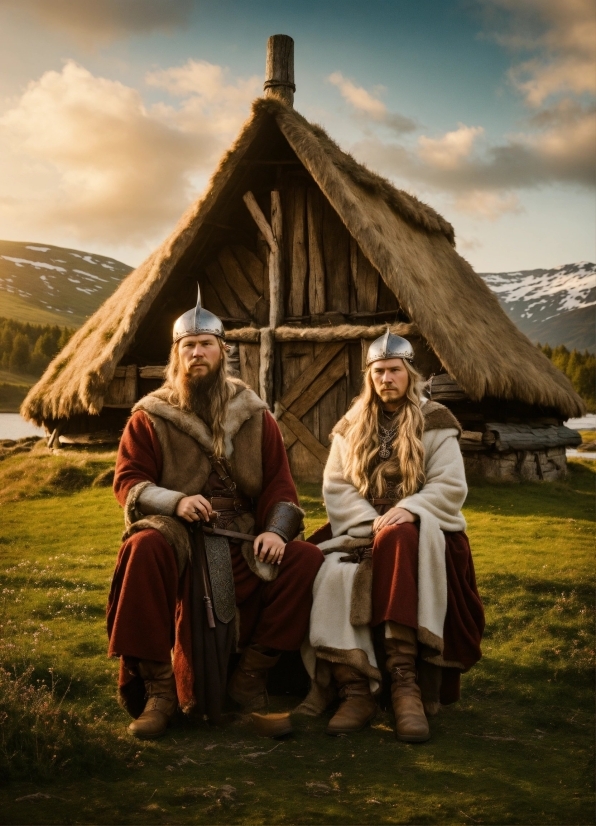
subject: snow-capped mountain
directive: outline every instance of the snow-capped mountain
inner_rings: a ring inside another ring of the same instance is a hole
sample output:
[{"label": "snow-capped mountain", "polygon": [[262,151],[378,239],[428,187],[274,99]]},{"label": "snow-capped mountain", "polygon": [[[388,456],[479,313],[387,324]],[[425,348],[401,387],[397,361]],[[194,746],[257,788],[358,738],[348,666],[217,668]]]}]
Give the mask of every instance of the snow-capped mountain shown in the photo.
[{"label": "snow-capped mountain", "polygon": [[596,347],[596,264],[587,262],[563,265],[549,270],[540,269],[503,273],[487,273],[481,274],[488,285],[497,296],[502,306],[512,320],[532,341],[553,346],[563,344],[570,348],[594,351]]},{"label": "snow-capped mountain", "polygon": [[41,244],[6,241],[0,241],[0,316],[19,318],[26,321],[53,322],[67,326],[78,327],[95,311],[116,288],[132,268],[116,260],[82,251]]}]

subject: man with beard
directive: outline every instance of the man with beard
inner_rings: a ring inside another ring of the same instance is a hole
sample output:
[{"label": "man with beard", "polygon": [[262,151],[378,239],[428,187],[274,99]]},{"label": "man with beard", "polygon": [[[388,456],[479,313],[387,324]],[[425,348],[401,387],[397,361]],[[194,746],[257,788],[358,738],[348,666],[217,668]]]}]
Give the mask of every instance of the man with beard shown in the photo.
[{"label": "man with beard", "polygon": [[451,703],[459,698],[459,675],[478,661],[485,616],[476,587],[473,564],[461,510],[467,491],[463,461],[458,443],[461,427],[446,407],[422,398],[422,378],[413,365],[413,350],[408,341],[388,331],[369,346],[363,390],[343,419],[334,428],[332,446],[324,473],[323,494],[330,523],[311,537],[327,555],[315,582],[308,646],[302,650],[314,687],[300,710],[319,714],[329,703],[336,687],[342,702],[326,729],[330,735],[346,734],[360,729],[376,715],[376,697],[385,673],[389,679],[398,740],[421,743],[430,737],[427,717],[437,713],[441,703]]},{"label": "man with beard", "polygon": [[163,387],[138,401],[123,433],[115,470],[114,491],[125,512],[126,531],[115,569],[107,611],[110,656],[120,656],[119,696],[135,720],[128,729],[136,737],[151,738],[162,735],[178,706],[216,723],[220,717],[227,680],[228,658],[235,644],[243,653],[227,688],[232,698],[248,711],[266,706],[266,676],[283,651],[299,650],[308,627],[313,582],[324,557],[314,545],[294,539],[301,531],[302,515],[279,428],[262,400],[243,383],[228,376],[223,324],[218,318],[201,307],[200,294],[196,306],[175,321],[172,348]]}]

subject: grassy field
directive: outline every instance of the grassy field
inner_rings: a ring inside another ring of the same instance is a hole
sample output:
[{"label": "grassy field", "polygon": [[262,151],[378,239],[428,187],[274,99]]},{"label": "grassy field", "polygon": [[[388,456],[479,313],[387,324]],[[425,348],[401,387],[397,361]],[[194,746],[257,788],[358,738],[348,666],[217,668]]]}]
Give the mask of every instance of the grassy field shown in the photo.
[{"label": "grassy field", "polygon": [[[487,621],[483,661],[464,678],[462,700],[431,721],[432,741],[419,746],[398,743],[394,738],[390,713],[382,712],[369,729],[349,737],[331,738],[323,734],[327,719],[295,718],[295,736],[281,742],[259,739],[246,721],[231,712],[220,729],[180,718],[165,738],[152,744],[135,742],[124,733],[128,720],[114,700],[116,664],[105,657],[104,605],[121,532],[121,513],[105,483],[114,455],[53,456],[38,452],[6,458],[0,465],[1,642],[0,652],[0,763],[5,779],[0,789],[0,822],[13,824],[62,823],[372,824],[383,823],[593,824],[594,746],[593,618],[594,462],[574,461],[567,482],[554,484],[473,484],[465,509]],[[310,529],[325,519],[315,486],[302,489]],[[273,709],[290,709],[298,700],[289,696],[272,698]]]},{"label": "grassy field", "polygon": [[37,382],[39,377],[34,376],[27,374],[19,374],[0,369],[0,413],[17,413],[21,405],[31,386]]}]

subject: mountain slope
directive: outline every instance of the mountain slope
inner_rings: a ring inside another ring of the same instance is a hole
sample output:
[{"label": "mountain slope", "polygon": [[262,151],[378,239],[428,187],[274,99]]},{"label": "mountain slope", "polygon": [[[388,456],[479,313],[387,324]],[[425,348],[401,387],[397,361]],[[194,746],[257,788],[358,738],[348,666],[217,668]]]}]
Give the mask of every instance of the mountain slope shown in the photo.
[{"label": "mountain slope", "polygon": [[518,272],[481,274],[492,291],[496,293],[503,308],[514,322],[532,341],[555,346],[563,344],[570,349],[589,350],[594,352],[596,348],[596,265],[588,261],[575,264],[568,264],[548,270],[540,269]]},{"label": "mountain slope", "polygon": [[[0,316],[38,324],[57,324],[77,328],[109,297],[132,268],[116,260],[78,250],[25,242],[0,241]],[[532,341],[595,351],[596,303],[596,264],[581,262],[548,270],[540,269],[515,272],[481,274],[511,319]]]},{"label": "mountain slope", "polygon": [[32,323],[53,323],[63,326],[78,327],[109,297],[132,268],[116,260],[78,250],[25,242],[0,241],[0,315]]}]

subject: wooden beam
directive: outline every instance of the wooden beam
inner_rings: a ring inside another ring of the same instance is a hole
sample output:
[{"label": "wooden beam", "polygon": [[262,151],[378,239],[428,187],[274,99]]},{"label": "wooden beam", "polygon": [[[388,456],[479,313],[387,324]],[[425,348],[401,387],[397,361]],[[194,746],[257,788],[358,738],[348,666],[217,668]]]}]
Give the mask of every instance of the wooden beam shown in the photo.
[{"label": "wooden beam", "polygon": [[266,241],[271,250],[276,244],[272,229],[260,208],[252,192],[249,191],[242,197],[250,213]]},{"label": "wooden beam", "polygon": [[304,371],[288,392],[282,397],[281,402],[285,408],[291,408],[295,401],[299,399],[312,383],[325,369],[329,363],[345,346],[345,342],[334,342],[324,347],[308,368]]},{"label": "wooden beam", "polygon": [[322,314],[325,310],[325,280],[322,233],[323,223],[322,200],[318,189],[310,186],[307,192],[307,213],[309,256],[309,314],[313,315]]},{"label": "wooden beam", "polygon": [[261,328],[259,368],[259,394],[262,400],[266,402],[271,409],[273,406],[273,380],[275,347],[274,332],[270,327]]},{"label": "wooden beam", "polygon": [[[293,395],[292,391],[288,392],[276,406],[276,410],[282,411],[278,416],[282,422],[284,415],[283,411],[287,410],[300,420],[335,384],[346,372],[346,361],[343,353],[336,351],[335,356],[328,369],[323,372],[319,372],[306,391],[302,393],[293,403],[291,400]],[[298,437],[292,429],[295,437],[285,438],[286,450],[290,448]]]},{"label": "wooden beam", "polygon": [[285,425],[302,444],[325,466],[329,452],[316,438],[306,426],[291,412],[280,405],[281,419]]},{"label": "wooden beam", "polygon": [[328,201],[324,199],[323,206],[323,245],[325,269],[326,293],[326,305],[327,309],[345,314],[350,312],[349,298],[350,243],[350,235],[336,212]]},{"label": "wooden beam", "polygon": [[259,345],[242,342],[238,345],[239,349],[240,375],[242,380],[252,388],[255,392],[259,393]]},{"label": "wooden beam", "polygon": [[103,401],[103,407],[129,409],[133,406],[137,399],[138,391],[138,373],[136,365],[129,365],[124,368],[124,374],[122,377],[122,368],[119,369],[120,376],[115,376],[109,386]]},{"label": "wooden beam", "polygon": [[274,329],[280,325],[284,316],[284,296],[282,243],[283,225],[280,192],[274,189],[271,193],[271,227],[276,244],[270,255],[269,264],[270,298],[270,327]]},{"label": "wooden beam", "polygon": [[265,279],[265,269],[260,259],[252,252],[244,246],[240,245],[233,245],[231,248],[242,269],[251,282],[254,288],[259,295],[264,295]]},{"label": "wooden beam", "polygon": [[290,263],[289,277],[290,281],[289,314],[293,316],[302,315],[304,308],[305,289],[308,266],[308,261],[305,240],[305,225],[306,191],[301,187],[293,190],[293,214],[288,216],[291,234],[291,242],[289,259]]},{"label": "wooden beam", "polygon": [[240,301],[252,317],[255,312],[255,308],[261,298],[253,286],[244,273],[233,253],[229,248],[225,247],[219,252],[218,260],[226,277],[228,283]]},{"label": "wooden beam", "polygon": [[250,317],[231,290],[221,266],[218,262],[213,262],[206,267],[206,271],[210,279],[211,284],[227,311],[229,317],[248,320]]},{"label": "wooden beam", "polygon": [[357,312],[369,312],[373,313],[377,310],[377,306],[379,285],[379,275],[377,271],[364,255],[355,240],[351,238],[351,272],[356,294],[356,305]]},{"label": "wooden beam", "polygon": [[226,316],[229,314],[227,310],[224,306],[215,289],[209,280],[205,280],[201,286],[201,292],[204,297],[204,306],[219,317]]},{"label": "wooden beam", "polygon": [[159,379],[163,380],[165,373],[166,367],[159,365],[149,365],[147,366],[139,367],[139,377],[142,379]]},{"label": "wooden beam", "polygon": [[301,396],[292,404],[291,409],[292,413],[301,419],[325,394],[340,378],[346,374],[346,367],[344,355],[339,353],[324,372],[321,372],[317,378]]},{"label": "wooden beam", "polygon": [[279,191],[275,190],[271,192],[271,226],[267,221],[252,192],[246,192],[243,198],[248,209],[269,246],[268,270],[269,274],[269,326],[273,329],[279,326],[283,318],[283,265],[281,248],[282,240],[282,218],[281,201]]}]

